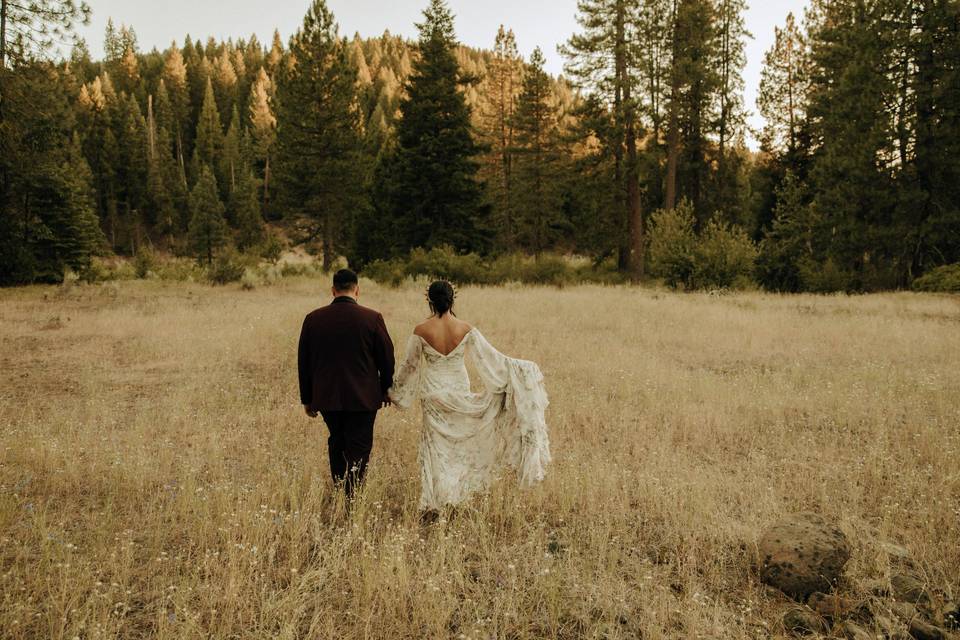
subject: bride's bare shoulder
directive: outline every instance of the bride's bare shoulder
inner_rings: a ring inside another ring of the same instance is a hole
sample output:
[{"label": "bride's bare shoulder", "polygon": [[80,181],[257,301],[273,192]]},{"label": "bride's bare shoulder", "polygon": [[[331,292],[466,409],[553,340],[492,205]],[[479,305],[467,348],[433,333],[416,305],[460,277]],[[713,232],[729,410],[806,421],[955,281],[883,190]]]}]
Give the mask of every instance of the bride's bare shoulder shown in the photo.
[{"label": "bride's bare shoulder", "polygon": [[416,325],[413,330],[414,335],[426,338],[432,333],[432,329],[431,320],[429,319]]}]

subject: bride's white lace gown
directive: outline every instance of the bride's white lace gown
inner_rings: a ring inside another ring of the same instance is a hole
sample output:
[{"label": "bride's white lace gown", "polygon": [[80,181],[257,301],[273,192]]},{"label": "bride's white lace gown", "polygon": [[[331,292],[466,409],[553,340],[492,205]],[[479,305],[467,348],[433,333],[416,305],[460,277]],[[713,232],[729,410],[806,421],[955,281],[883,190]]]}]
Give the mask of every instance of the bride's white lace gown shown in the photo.
[{"label": "bride's white lace gown", "polygon": [[[399,368],[390,391],[390,399],[401,408],[410,408],[418,396],[422,406],[423,426],[419,450],[421,474],[420,509],[434,509],[461,502],[474,492],[486,488],[504,466],[516,469],[522,487],[541,481],[551,457],[545,414],[548,400],[541,371],[534,362],[510,358],[497,351],[474,327],[448,355],[441,354],[419,336],[412,334],[407,344],[405,357]],[[483,384],[482,392],[472,393],[465,358],[470,358]]]}]

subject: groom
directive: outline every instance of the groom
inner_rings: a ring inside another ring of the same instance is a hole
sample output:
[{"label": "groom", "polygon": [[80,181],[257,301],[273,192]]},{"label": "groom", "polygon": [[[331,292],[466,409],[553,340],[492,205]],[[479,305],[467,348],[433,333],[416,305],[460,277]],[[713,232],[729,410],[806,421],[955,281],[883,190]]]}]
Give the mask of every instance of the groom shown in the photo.
[{"label": "groom", "polygon": [[335,483],[343,482],[348,498],[363,479],[373,442],[373,427],[378,409],[389,404],[387,392],[391,385],[395,366],[393,345],[381,314],[357,303],[360,294],[357,275],[349,269],[340,269],[333,277],[333,302],[308,314],[304,320],[299,341],[298,358],[300,396],[307,416],[314,418],[321,414],[330,432],[328,441],[330,469]]}]

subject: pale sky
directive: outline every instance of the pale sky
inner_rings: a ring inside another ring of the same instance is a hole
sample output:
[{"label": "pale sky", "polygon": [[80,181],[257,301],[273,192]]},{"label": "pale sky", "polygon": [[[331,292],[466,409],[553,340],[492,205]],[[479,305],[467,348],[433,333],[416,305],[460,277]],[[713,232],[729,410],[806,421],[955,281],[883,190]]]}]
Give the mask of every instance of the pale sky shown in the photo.
[{"label": "pale sky", "polygon": [[[162,2],[139,0],[88,0],[92,10],[91,24],[79,29],[95,58],[102,58],[104,30],[109,16],[118,27],[122,23],[134,27],[142,51],[165,49],[173,39],[182,44],[185,35],[205,41],[209,35],[219,39],[247,37],[254,32],[264,44],[270,42],[274,28],[279,28],[284,41],[298,28],[309,4],[308,0],[273,0],[267,3],[248,0],[166,0]],[[578,29],[575,19],[577,0],[524,1],[519,0],[447,0],[456,17],[456,29],[459,40],[469,46],[491,48],[500,23],[514,30],[521,53],[526,57],[539,45],[545,53],[549,73],[562,74],[563,60],[555,48]],[[363,37],[379,36],[386,28],[393,33],[413,38],[427,0],[328,0],[328,4],[340,26],[340,32],[349,36],[358,31]],[[759,129],[763,123],[756,111],[755,102],[763,55],[773,42],[774,26],[782,26],[788,12],[793,11],[799,18],[808,0],[753,0],[746,14],[747,28],[755,37],[746,44],[747,65],[744,71],[746,107],[751,111],[750,126]]]}]

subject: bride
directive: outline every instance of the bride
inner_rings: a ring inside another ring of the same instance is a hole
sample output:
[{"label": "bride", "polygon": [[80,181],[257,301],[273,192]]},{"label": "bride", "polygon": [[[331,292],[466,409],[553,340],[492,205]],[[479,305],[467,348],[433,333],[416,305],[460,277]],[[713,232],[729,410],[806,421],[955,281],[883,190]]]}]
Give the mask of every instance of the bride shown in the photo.
[{"label": "bride", "polygon": [[[507,357],[496,350],[477,329],[454,316],[454,288],[445,280],[430,284],[427,295],[432,316],[416,327],[407,344],[406,353],[389,392],[390,401],[402,408],[410,408],[418,396],[422,407],[423,426],[419,449],[421,484],[420,510],[429,514],[445,506],[461,503],[471,494],[487,487],[504,466],[516,469],[521,486],[529,486],[542,480],[551,457],[544,414],[548,401],[541,371],[535,363]],[[473,364],[484,388],[480,393],[472,393],[466,366],[467,358]]]}]

